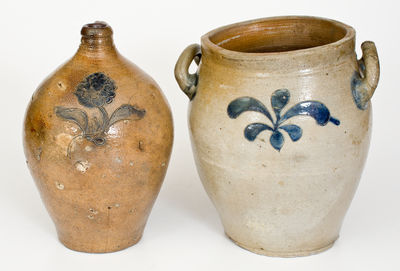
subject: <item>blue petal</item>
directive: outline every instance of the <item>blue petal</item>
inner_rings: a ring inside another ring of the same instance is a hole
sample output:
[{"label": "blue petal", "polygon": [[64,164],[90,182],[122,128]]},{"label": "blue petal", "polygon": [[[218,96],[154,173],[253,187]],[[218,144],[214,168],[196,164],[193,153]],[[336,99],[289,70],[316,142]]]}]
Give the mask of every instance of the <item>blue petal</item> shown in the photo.
[{"label": "blue petal", "polygon": [[313,117],[316,121],[318,125],[324,126],[330,121],[336,125],[340,125],[340,121],[334,118],[331,119],[329,110],[325,105],[317,101],[305,101],[295,105],[287,111],[280,121],[281,124],[286,120],[298,115],[305,115]]},{"label": "blue petal", "polygon": [[277,150],[280,151],[284,143],[284,138],[282,134],[277,130],[273,132],[270,138],[270,142],[273,147]]},{"label": "blue petal", "polygon": [[286,106],[290,99],[290,94],[289,90],[285,89],[278,89],[272,94],[271,99],[271,104],[278,118],[282,109]]},{"label": "blue petal", "polygon": [[230,103],[227,109],[228,114],[230,118],[236,118],[242,113],[246,111],[254,111],[259,112],[263,114],[269,119],[272,121],[272,118],[268,110],[263,103],[262,104],[259,100],[249,97],[242,97],[236,99]]},{"label": "blue petal", "polygon": [[340,125],[340,120],[337,119],[331,116],[329,120],[329,121],[338,126]]},{"label": "blue petal", "polygon": [[290,124],[289,125],[285,125],[278,127],[281,129],[286,131],[289,135],[292,141],[294,141],[294,142],[298,140],[302,137],[302,130],[299,126]]},{"label": "blue petal", "polygon": [[271,127],[265,124],[261,123],[251,123],[245,128],[244,133],[245,137],[250,141],[254,141],[256,137],[257,137],[259,133],[265,130],[273,130]]}]

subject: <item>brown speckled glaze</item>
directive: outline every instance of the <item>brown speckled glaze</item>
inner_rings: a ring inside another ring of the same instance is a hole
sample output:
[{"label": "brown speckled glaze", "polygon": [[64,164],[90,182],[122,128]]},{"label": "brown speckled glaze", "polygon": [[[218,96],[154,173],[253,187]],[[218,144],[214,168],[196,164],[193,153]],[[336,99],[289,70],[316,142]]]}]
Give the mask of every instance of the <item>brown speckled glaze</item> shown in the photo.
[{"label": "brown speckled glaze", "polygon": [[[42,83],[32,97],[25,116],[24,145],[28,165],[47,209],[56,226],[60,241],[70,249],[87,252],[108,252],[120,250],[135,244],[140,240],[148,217],[161,186],[167,169],[173,141],[173,127],[171,113],[167,102],[157,84],[141,70],[118,53],[112,41],[112,29],[104,22],[85,25],[82,29],[82,41],[78,51],[73,58],[59,68]],[[83,87],[83,92],[77,91],[78,86]],[[97,81],[87,81],[95,76]]]}]

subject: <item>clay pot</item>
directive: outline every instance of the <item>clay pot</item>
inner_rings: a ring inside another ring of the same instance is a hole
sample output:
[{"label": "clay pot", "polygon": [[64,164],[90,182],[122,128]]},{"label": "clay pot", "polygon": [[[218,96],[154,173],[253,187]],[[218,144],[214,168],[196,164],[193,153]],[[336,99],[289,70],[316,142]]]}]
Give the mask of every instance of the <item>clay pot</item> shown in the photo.
[{"label": "clay pot", "polygon": [[120,250],[137,243],[141,238],[147,219],[158,193],[167,169],[173,140],[173,129],[171,113],[166,100],[157,84],[141,70],[118,53],[113,43],[112,30],[107,24],[100,22],[84,25],[81,32],[82,39],[79,49],[72,59],[58,69],[43,82],[34,94],[26,112],[24,136],[24,146],[28,165],[47,209],[56,226],[60,241],[66,246],[74,250],[88,252],[108,252]]},{"label": "clay pot", "polygon": [[[349,26],[327,19],[308,17],[277,17],[244,22],[219,28],[203,36],[201,45],[190,45],[181,55],[176,66],[175,75],[180,87],[190,99],[189,122],[193,149],[198,171],[206,191],[218,210],[227,235],[240,246],[256,253],[283,257],[308,255],[320,252],[331,247],[338,237],[342,222],[357,187],[368,152],[371,130],[371,107],[369,101],[378,83],[379,73],[378,56],[373,42],[362,43],[363,58],[357,62],[355,51],[355,30]],[[201,59],[197,74],[188,74],[188,67],[194,58],[197,62]]]}]

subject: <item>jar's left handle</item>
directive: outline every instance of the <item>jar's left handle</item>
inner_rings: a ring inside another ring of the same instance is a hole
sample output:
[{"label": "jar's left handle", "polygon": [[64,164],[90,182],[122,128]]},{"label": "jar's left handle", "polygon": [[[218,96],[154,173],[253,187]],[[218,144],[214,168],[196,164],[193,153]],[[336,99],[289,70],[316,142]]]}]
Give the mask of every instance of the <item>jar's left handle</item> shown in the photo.
[{"label": "jar's left handle", "polygon": [[201,50],[200,45],[196,44],[192,44],[187,47],[182,53],[179,58],[175,66],[175,71],[174,69],[175,77],[179,86],[182,90],[189,98],[191,100],[193,99],[196,93],[198,81],[198,71],[193,74],[189,73],[189,67],[193,60],[199,65],[201,57]]}]

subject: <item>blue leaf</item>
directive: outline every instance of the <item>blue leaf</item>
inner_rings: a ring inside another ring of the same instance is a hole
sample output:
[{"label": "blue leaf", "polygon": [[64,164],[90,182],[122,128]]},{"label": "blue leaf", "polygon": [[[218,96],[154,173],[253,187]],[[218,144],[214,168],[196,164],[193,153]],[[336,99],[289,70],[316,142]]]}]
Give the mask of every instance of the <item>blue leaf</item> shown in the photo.
[{"label": "blue leaf", "polygon": [[316,121],[318,125],[324,126],[330,121],[336,125],[340,125],[340,121],[334,118],[331,119],[329,110],[325,105],[317,101],[305,101],[297,104],[288,110],[282,118],[279,123],[282,123],[288,119],[295,116],[300,115],[305,115],[313,117]]},{"label": "blue leaf", "polygon": [[286,131],[289,135],[292,141],[298,141],[302,136],[302,130],[299,126],[290,124],[289,125],[285,125],[278,127],[281,129]]},{"label": "blue leaf", "polygon": [[[146,111],[144,109],[140,109],[136,107],[129,104],[123,104],[113,112],[110,118],[109,122],[109,126],[111,126],[115,123],[121,120],[131,119],[132,120],[137,120],[142,119],[145,115]],[[130,116],[135,115],[132,117]]]},{"label": "blue leaf", "polygon": [[277,150],[280,151],[284,143],[284,138],[282,134],[277,130],[275,131],[274,131],[270,137],[270,142],[273,147]]},{"label": "blue leaf", "polygon": [[88,117],[86,113],[80,109],[76,108],[67,108],[59,106],[56,106],[55,109],[56,116],[57,116],[66,120],[68,120],[78,125],[82,132],[87,132],[88,126]]},{"label": "blue leaf", "polygon": [[271,104],[273,108],[278,120],[280,117],[280,113],[282,109],[286,106],[290,99],[290,94],[289,90],[285,89],[278,89],[272,94],[271,99]]},{"label": "blue leaf", "polygon": [[250,141],[254,141],[256,137],[257,137],[259,133],[265,130],[269,130],[272,131],[273,129],[269,126],[265,124],[261,123],[251,123],[245,128],[244,133],[245,137]]},{"label": "blue leaf", "polygon": [[242,113],[246,111],[254,111],[259,112],[265,115],[272,123],[272,118],[268,110],[263,103],[262,103],[256,99],[249,97],[242,97],[236,99],[230,103],[227,109],[228,114],[230,118],[236,118]]}]

